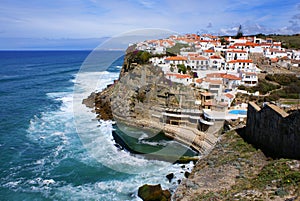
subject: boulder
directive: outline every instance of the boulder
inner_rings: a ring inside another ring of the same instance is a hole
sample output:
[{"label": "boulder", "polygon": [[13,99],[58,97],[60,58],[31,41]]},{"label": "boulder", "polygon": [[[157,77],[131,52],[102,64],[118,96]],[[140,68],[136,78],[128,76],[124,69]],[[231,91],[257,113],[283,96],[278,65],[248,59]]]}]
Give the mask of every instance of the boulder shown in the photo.
[{"label": "boulder", "polygon": [[162,189],[160,184],[156,185],[152,185],[144,184],[146,185],[140,186],[138,192],[138,196],[144,201],[170,201],[171,199],[171,194],[169,190],[162,190]]},{"label": "boulder", "polygon": [[185,177],[188,178],[190,174],[190,173],[186,171],[184,174]]},{"label": "boulder", "polygon": [[166,174],[166,178],[167,178],[170,183],[174,177],[174,175],[175,174],[171,173],[167,175]]}]

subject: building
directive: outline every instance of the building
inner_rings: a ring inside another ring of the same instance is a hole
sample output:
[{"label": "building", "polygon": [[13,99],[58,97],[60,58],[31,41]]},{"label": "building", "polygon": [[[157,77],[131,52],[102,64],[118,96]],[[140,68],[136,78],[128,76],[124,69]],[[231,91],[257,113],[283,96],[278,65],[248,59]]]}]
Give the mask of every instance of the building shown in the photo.
[{"label": "building", "polygon": [[225,62],[223,58],[221,56],[213,55],[214,56],[210,56],[209,59],[209,65],[212,70],[221,70],[222,67],[225,66]]},{"label": "building", "polygon": [[233,60],[244,60],[248,59],[248,55],[247,51],[243,50],[234,49],[232,50],[227,50],[225,56],[227,62]]},{"label": "building", "polygon": [[186,85],[192,84],[193,82],[193,80],[191,76],[190,75],[175,73],[168,73],[167,75],[166,73],[166,78],[173,82],[180,83]]},{"label": "building", "polygon": [[228,72],[232,72],[236,73],[240,71],[241,70],[249,71],[253,71],[255,70],[255,66],[253,65],[253,61],[248,59],[240,59],[236,60],[232,60],[228,62],[227,63],[225,67],[222,69],[228,71]]},{"label": "building", "polygon": [[179,64],[183,64],[186,65],[187,63],[187,58],[182,56],[173,56],[171,57],[167,57],[165,60],[165,62],[166,64],[175,65],[175,66]]},{"label": "building", "polygon": [[207,70],[209,67],[209,61],[207,57],[201,56],[193,56],[189,57],[188,65],[190,66],[192,70]]},{"label": "building", "polygon": [[240,70],[241,84],[242,84],[246,86],[253,86],[257,85],[258,81],[258,78],[257,73],[253,72],[247,72],[242,70],[241,72]]}]

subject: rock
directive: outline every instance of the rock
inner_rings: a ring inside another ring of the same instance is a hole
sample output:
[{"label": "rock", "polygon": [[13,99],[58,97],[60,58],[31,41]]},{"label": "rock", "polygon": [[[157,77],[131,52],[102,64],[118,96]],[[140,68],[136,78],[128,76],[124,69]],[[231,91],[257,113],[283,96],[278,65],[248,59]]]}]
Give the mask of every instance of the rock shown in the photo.
[{"label": "rock", "polygon": [[174,177],[174,175],[175,174],[171,173],[167,175],[166,174],[166,178],[167,178],[170,183]]},{"label": "rock", "polygon": [[142,186],[140,186],[138,192],[138,196],[144,201],[170,201],[171,199],[171,193],[167,190],[162,190],[161,186],[160,184],[156,185],[150,185],[146,184]]},{"label": "rock", "polygon": [[184,174],[185,177],[188,178],[190,174],[190,173],[186,171]]}]

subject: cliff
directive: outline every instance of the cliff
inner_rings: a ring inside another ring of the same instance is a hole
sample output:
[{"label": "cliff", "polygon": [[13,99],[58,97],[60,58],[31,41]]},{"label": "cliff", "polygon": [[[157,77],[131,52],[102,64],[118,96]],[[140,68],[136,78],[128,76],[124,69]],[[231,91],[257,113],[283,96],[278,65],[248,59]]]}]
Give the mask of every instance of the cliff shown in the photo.
[{"label": "cliff", "polygon": [[243,140],[234,130],[223,135],[221,140],[207,156],[198,161],[188,179],[183,180],[173,196],[173,200],[189,201],[194,200],[296,200],[300,199],[300,161],[296,160],[283,159],[275,160],[266,157],[263,152],[255,148]]},{"label": "cliff", "polygon": [[[104,120],[113,119],[119,123],[140,127],[153,129],[156,133],[163,131],[167,136],[185,144],[202,153],[209,151],[217,140],[218,132],[210,135],[203,133],[197,129],[197,121],[192,119],[191,122],[187,119],[191,114],[200,116],[198,107],[195,103],[197,92],[192,87],[177,83],[172,82],[166,78],[161,69],[146,62],[149,55],[143,52],[133,51],[125,55],[124,63],[120,73],[119,79],[114,83],[101,92],[97,93],[92,93],[88,98],[82,101],[89,107],[94,108],[99,118]],[[169,123],[174,120],[178,124],[184,124],[179,126]],[[172,114],[168,116],[163,116],[170,110]],[[193,110],[199,112],[193,114]]]}]

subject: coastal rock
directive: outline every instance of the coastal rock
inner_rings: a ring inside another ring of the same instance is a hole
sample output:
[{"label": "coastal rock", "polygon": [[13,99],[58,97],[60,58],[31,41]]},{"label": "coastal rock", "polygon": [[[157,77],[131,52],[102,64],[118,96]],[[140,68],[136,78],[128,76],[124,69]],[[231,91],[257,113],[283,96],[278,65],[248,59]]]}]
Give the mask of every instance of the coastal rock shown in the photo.
[{"label": "coastal rock", "polygon": [[185,177],[188,178],[190,174],[190,173],[186,171],[184,174]]},{"label": "coastal rock", "polygon": [[171,199],[171,193],[167,190],[162,190],[161,186],[160,184],[156,185],[150,185],[146,184],[142,186],[141,186],[138,191],[138,196],[144,201],[170,201]]},{"label": "coastal rock", "polygon": [[175,174],[171,173],[167,175],[166,174],[166,178],[167,178],[170,183],[174,177],[174,175]]}]

